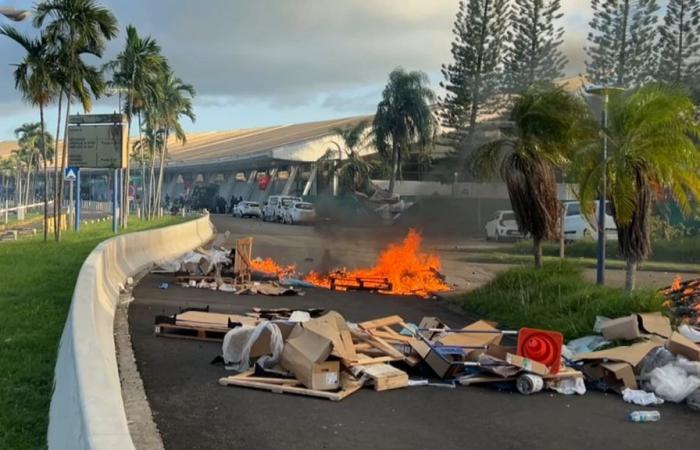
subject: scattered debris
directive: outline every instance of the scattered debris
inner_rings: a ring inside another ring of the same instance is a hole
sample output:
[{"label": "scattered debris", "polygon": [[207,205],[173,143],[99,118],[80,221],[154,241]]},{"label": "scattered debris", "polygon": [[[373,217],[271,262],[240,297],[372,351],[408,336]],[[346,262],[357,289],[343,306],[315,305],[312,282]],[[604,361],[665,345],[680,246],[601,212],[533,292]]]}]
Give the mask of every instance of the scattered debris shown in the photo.
[{"label": "scattered debris", "polygon": [[700,278],[683,281],[678,276],[674,281],[671,286],[665,288],[660,291],[665,298],[664,305],[672,316],[681,320],[691,325],[700,325]]}]

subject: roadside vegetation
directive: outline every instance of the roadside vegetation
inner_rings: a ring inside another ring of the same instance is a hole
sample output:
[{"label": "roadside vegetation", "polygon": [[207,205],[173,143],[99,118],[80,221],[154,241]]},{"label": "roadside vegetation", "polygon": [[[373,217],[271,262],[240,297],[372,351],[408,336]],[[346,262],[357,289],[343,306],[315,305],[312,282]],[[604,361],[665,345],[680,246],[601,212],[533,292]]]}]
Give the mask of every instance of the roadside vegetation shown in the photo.
[{"label": "roadside vegetation", "polygon": [[615,317],[627,315],[633,312],[644,312],[660,310],[662,301],[653,291],[640,291],[628,296],[620,289],[596,286],[584,281],[581,268],[575,264],[564,262],[545,262],[541,270],[530,267],[513,268],[501,274],[491,283],[456,300],[462,309],[497,322],[502,329],[517,329],[524,326],[544,329],[557,330],[563,333],[567,340],[590,334],[597,316]]},{"label": "roadside vegetation", "polygon": [[[74,287],[82,262],[98,243],[113,236],[111,223],[105,223],[84,226],[79,234],[68,230],[60,243],[44,243],[41,235],[16,241],[0,243],[0,284],[2,291],[0,298],[0,316],[2,323],[0,330],[0,416],[0,449],[44,448],[48,423],[48,411],[52,390],[55,361],[60,337],[64,326]],[[133,218],[130,231],[137,231],[171,225],[186,220],[179,217],[163,217],[148,222]]]}]

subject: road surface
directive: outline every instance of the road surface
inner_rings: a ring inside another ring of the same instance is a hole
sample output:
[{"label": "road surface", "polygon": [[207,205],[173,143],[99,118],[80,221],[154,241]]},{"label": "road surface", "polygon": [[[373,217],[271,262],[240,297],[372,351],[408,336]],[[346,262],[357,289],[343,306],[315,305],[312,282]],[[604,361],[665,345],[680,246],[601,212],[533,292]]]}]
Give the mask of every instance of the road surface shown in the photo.
[{"label": "road surface", "polygon": [[[590,392],[583,396],[568,397],[547,392],[529,396],[482,387],[416,387],[379,393],[367,388],[338,403],[322,400],[218,385],[217,380],[228,373],[221,367],[210,363],[220,352],[220,344],[154,337],[153,331],[154,315],[175,313],[182,307],[209,305],[213,311],[242,313],[255,306],[272,307],[321,307],[338,311],[351,321],[361,321],[397,313],[409,321],[417,322],[425,315],[438,316],[452,326],[461,326],[475,319],[449,310],[445,301],[433,301],[410,297],[391,297],[358,292],[345,293],[308,289],[305,296],[295,297],[244,296],[171,286],[167,291],[157,288],[162,281],[172,281],[167,275],[148,275],[134,290],[135,301],[129,307],[129,322],[136,359],[155,418],[167,449],[247,448],[264,449],[356,449],[361,448],[406,449],[433,448],[536,449],[587,448],[645,449],[672,448],[676,450],[697,448],[699,415],[680,405],[662,405],[660,423],[634,424],[626,420],[628,412],[641,408],[626,404],[618,395]],[[233,236],[254,234],[254,255],[277,256],[280,262],[298,262],[305,266],[319,266],[327,248],[331,253],[322,264],[343,260],[346,264],[371,262],[373,252],[364,247],[383,236],[349,232],[341,236],[316,231],[312,228],[293,227],[242,220],[216,219],[219,231],[229,230]],[[487,272],[462,278],[478,283]],[[328,247],[317,247],[321,241]]]}]

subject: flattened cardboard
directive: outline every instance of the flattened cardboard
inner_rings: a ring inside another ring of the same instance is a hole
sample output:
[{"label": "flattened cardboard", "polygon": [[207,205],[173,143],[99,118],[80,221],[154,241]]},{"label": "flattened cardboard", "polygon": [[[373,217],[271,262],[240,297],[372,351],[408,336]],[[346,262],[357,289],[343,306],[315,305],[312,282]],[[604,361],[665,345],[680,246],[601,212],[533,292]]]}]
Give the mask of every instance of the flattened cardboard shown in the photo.
[{"label": "flattened cardboard", "polygon": [[578,361],[584,360],[587,361],[596,361],[594,360],[625,362],[636,368],[644,357],[654,348],[664,345],[657,341],[646,341],[628,346],[620,346],[605,350],[593,352],[581,353],[574,355],[573,360]]},{"label": "flattened cardboard", "polygon": [[527,372],[533,373],[542,376],[547,376],[550,372],[548,367],[536,361],[514,354],[508,353],[506,356],[506,361],[507,363],[520,368]]},{"label": "flattened cardboard", "polygon": [[639,329],[638,318],[635,314],[614,319],[604,322],[601,328],[601,333],[606,340],[633,340],[641,337]]},{"label": "flattened cardboard", "polygon": [[[495,333],[499,330],[485,321],[477,321],[463,328],[463,330],[482,331],[491,331],[488,333],[454,333],[443,336],[438,339],[440,343],[447,346],[476,347],[486,346],[489,344],[499,344],[502,336],[500,333]],[[472,349],[464,348],[465,353],[469,353]]]},{"label": "flattened cardboard", "polygon": [[670,352],[676,355],[681,355],[691,361],[700,361],[700,346],[684,336],[677,332],[673,332],[667,342],[666,347]]},{"label": "flattened cardboard", "polygon": [[[443,329],[447,327],[440,319],[436,317],[427,316],[422,318],[419,324],[419,329]],[[424,331],[419,332],[425,339],[431,340],[438,332]]]},{"label": "flattened cardboard", "polygon": [[424,342],[418,339],[411,339],[410,345],[433,371],[441,378],[451,378],[464,367],[462,363],[464,360],[464,354],[461,348],[453,347],[440,347],[432,348]]},{"label": "flattened cardboard", "polygon": [[303,323],[303,328],[325,337],[333,343],[333,349],[332,351],[334,355],[343,358],[350,358],[353,356],[344,353],[345,347],[340,334],[341,331],[350,331],[343,317],[338,313],[333,310],[320,317]]},{"label": "flattened cardboard", "polygon": [[[251,348],[250,355],[251,357],[256,358],[271,353],[270,348],[270,343],[271,335],[269,330],[265,328]],[[277,325],[281,332],[283,341],[286,341],[295,327],[295,324],[290,322],[277,321],[273,322]]]},{"label": "flattened cardboard", "polygon": [[666,338],[670,337],[673,332],[671,327],[670,320],[659,312],[653,313],[643,313],[637,314],[641,330],[649,334],[654,334]]}]

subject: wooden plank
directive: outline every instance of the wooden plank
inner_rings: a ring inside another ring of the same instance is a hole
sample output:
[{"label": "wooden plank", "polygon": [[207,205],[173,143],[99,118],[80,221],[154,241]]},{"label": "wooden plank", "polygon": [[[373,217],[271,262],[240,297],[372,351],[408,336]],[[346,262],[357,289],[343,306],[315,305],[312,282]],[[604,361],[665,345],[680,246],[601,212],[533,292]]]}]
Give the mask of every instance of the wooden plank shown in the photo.
[{"label": "wooden plank", "polygon": [[344,350],[343,353],[350,359],[357,359],[357,355],[352,338],[350,331],[346,330],[341,330],[340,333],[341,340],[344,346]]},{"label": "wooden plank", "polygon": [[275,393],[287,393],[322,398],[334,401],[340,401],[360,389],[362,386],[351,386],[338,392],[319,391],[300,387],[291,386],[283,384],[275,384],[264,382],[246,380],[246,377],[234,376],[219,379],[219,384],[226,386],[231,385],[271,391]]},{"label": "wooden plank", "polygon": [[392,315],[394,316],[390,316],[373,320],[360,323],[359,326],[365,330],[378,328],[384,326],[396,325],[404,321],[401,317],[397,315]]},{"label": "wooden plank", "polygon": [[385,340],[390,341],[396,341],[400,343],[405,343],[407,344],[411,342],[413,338],[406,336],[402,336],[395,333],[389,333],[381,331],[374,330],[369,332],[374,336],[379,337]]},{"label": "wooden plank", "polygon": [[385,341],[381,338],[377,336],[372,336],[370,343],[374,344],[375,346],[379,348],[390,356],[401,358],[405,356],[397,350],[390,344]]},{"label": "wooden plank", "polygon": [[407,387],[408,385],[408,374],[388,364],[375,364],[366,366],[362,370],[362,372],[369,376],[374,382],[374,389],[377,391],[381,391]]}]

